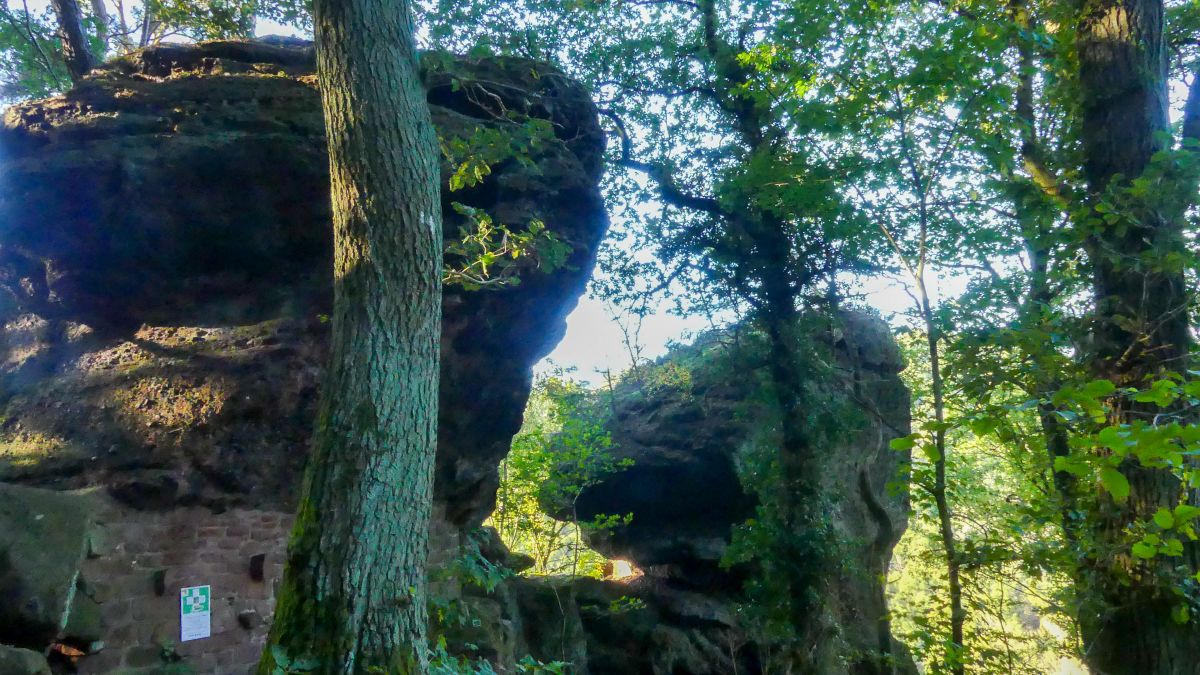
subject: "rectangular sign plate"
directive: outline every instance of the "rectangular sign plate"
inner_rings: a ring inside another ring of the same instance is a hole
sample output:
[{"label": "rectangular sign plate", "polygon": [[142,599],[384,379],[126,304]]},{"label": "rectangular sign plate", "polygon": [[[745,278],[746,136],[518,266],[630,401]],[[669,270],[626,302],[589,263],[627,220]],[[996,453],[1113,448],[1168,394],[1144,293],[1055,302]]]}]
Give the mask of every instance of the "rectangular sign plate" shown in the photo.
[{"label": "rectangular sign plate", "polygon": [[180,642],[211,637],[211,586],[200,586],[180,588]]}]

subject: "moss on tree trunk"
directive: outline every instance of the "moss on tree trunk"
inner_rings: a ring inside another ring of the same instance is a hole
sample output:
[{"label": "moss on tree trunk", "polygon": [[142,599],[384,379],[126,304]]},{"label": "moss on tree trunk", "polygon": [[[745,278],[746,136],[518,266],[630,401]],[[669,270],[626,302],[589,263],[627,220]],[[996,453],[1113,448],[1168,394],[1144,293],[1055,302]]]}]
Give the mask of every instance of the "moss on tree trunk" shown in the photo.
[{"label": "moss on tree trunk", "polygon": [[390,673],[424,672],[426,655],[425,566],[435,450],[439,364],[441,233],[436,141],[417,68],[409,3],[374,0],[317,0],[315,10],[318,61],[330,155],[335,248],[335,286],[331,360],[272,630],[259,670],[265,674],[313,664],[319,673],[362,673],[374,668]]}]

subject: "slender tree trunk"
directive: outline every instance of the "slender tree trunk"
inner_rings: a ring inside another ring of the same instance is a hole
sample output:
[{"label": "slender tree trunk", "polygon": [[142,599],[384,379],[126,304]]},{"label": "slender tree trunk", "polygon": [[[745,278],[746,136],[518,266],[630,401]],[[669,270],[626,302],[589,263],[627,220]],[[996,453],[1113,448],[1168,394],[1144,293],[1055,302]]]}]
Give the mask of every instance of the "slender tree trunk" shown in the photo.
[{"label": "slender tree trunk", "polygon": [[[1185,104],[1182,134],[1183,141],[1200,142],[1200,63],[1193,69],[1191,82]],[[1191,146],[1194,150],[1196,146]]]},{"label": "slender tree trunk", "polygon": [[96,23],[97,37],[101,45],[102,54],[99,56],[102,61],[107,55],[110,47],[109,32],[110,19],[106,7],[105,0],[90,0],[94,19]]},{"label": "slender tree trunk", "polygon": [[123,0],[115,0],[117,11],[117,25],[118,31],[115,37],[120,50],[122,54],[127,53],[132,50],[133,46],[131,38],[132,32],[128,25],[127,15]]},{"label": "slender tree trunk", "polygon": [[947,661],[952,675],[964,675],[966,654],[964,636],[966,613],[963,603],[963,588],[961,578],[961,562],[958,554],[946,472],[949,451],[945,426],[945,391],[940,350],[941,336],[934,319],[930,299],[922,271],[916,280],[921,315],[926,331],[935,422],[934,447],[937,456],[934,460],[934,483],[932,491],[938,514],[940,535],[944,549],[949,599],[951,643],[957,651],[947,655]]},{"label": "slender tree trunk", "polygon": [[[1059,413],[1058,407],[1049,402],[1062,385],[1049,369],[1037,368],[1031,389],[1042,402],[1038,406],[1039,421],[1046,446],[1048,464],[1053,480],[1064,537],[1073,552],[1079,544],[1078,479],[1068,471],[1055,469],[1056,459],[1071,455],[1069,431]],[[1049,284],[1047,253],[1033,237],[1026,236],[1026,241],[1030,259],[1031,275],[1030,292],[1020,311],[1022,325],[1034,326],[1048,334],[1053,330],[1046,320],[1047,308],[1055,295]],[[1031,361],[1043,360],[1044,356],[1032,350],[1026,354]]]},{"label": "slender tree trunk", "polygon": [[60,38],[62,42],[63,55],[68,71],[73,82],[78,82],[96,66],[96,60],[90,49],[87,35],[83,27],[81,10],[76,0],[50,0],[58,21]]},{"label": "slender tree trunk", "polygon": [[820,575],[827,571],[819,562],[826,553],[821,537],[819,515],[813,507],[819,496],[819,474],[812,441],[807,428],[808,403],[806,399],[797,346],[798,313],[792,279],[787,264],[792,246],[785,235],[782,223],[768,222],[754,228],[755,248],[765,252],[754,273],[761,281],[764,306],[759,318],[768,338],[768,371],[780,417],[780,466],[784,489],[779,506],[785,533],[784,562],[789,570],[789,608],[793,627],[802,634],[818,623]]},{"label": "slender tree trunk", "polygon": [[426,623],[425,568],[435,452],[440,320],[441,224],[436,141],[417,68],[410,3],[406,0],[317,0],[314,10],[319,70],[329,144],[335,243],[335,288],[331,361],[276,613],[260,672],[269,673],[284,660],[314,659],[320,673],[361,673],[373,668],[392,674],[420,673],[426,670]]},{"label": "slender tree trunk", "polygon": [[[1131,496],[1123,505],[1104,497],[1092,529],[1094,551],[1082,575],[1082,595],[1086,602],[1080,620],[1089,664],[1094,672],[1110,675],[1194,675],[1200,672],[1200,630],[1195,619],[1183,626],[1172,619],[1171,610],[1179,599],[1162,591],[1162,581],[1171,579],[1181,564],[1189,575],[1197,570],[1196,547],[1189,543],[1183,559],[1160,556],[1145,563],[1130,558],[1124,532],[1131,523],[1149,520],[1158,508],[1177,505],[1184,489],[1170,471],[1146,467],[1131,459],[1119,467],[1131,483]],[[1093,202],[1110,190],[1142,175],[1156,151],[1162,149],[1167,123],[1166,57],[1163,41],[1163,8],[1161,0],[1088,0],[1081,3],[1077,32],[1085,173]],[[1184,251],[1181,220],[1149,207],[1138,209],[1132,222],[1098,226],[1089,244],[1095,301],[1091,370],[1094,377],[1110,379],[1119,387],[1143,385],[1164,371],[1186,371],[1190,346],[1188,304],[1190,294],[1183,273],[1157,264],[1166,254]],[[1122,405],[1115,401],[1111,424],[1178,413],[1149,404]]]},{"label": "slender tree trunk", "polygon": [[[1067,206],[1058,178],[1045,164],[1038,131],[1034,88],[1035,56],[1029,35],[1033,27],[1027,0],[1011,0],[1009,7],[1010,16],[1017,28],[1015,43],[1018,58],[1015,99],[1016,122],[1019,126],[1020,157],[1033,185],[1059,209]],[[1054,225],[1050,217],[1031,207],[1026,196],[1016,192],[1013,207],[1020,225],[1030,268],[1029,292],[1018,309],[1020,325],[1035,328],[1049,334],[1055,329],[1050,323],[1050,306],[1057,294],[1050,282],[1050,250],[1047,241]],[[1070,454],[1069,433],[1055,405],[1045,402],[1038,405],[1039,421],[1058,500],[1060,516],[1065,538],[1072,547],[1078,542],[1076,507],[1077,478],[1069,472],[1054,470],[1056,459]],[[1062,385],[1052,368],[1034,367],[1029,389],[1040,401],[1049,401]],[[1025,357],[1034,364],[1047,358],[1046,352],[1035,349],[1025,350]],[[1048,345],[1041,350],[1053,350]]]},{"label": "slender tree trunk", "polygon": [[[934,483],[930,491],[935,503],[938,517],[939,533],[945,557],[949,608],[950,646],[944,659],[952,675],[961,675],[965,672],[966,650],[964,628],[967,614],[963,604],[962,565],[959,557],[947,477],[948,453],[944,375],[941,366],[941,332],[935,321],[926,279],[930,222],[928,192],[928,179],[919,167],[908,132],[902,105],[898,105],[900,112],[900,139],[912,189],[917,198],[917,212],[919,227],[919,253],[915,265],[904,262],[916,286],[916,306],[925,328],[935,423],[933,446],[936,456],[933,460]],[[896,246],[896,253],[903,258],[903,252]]]}]

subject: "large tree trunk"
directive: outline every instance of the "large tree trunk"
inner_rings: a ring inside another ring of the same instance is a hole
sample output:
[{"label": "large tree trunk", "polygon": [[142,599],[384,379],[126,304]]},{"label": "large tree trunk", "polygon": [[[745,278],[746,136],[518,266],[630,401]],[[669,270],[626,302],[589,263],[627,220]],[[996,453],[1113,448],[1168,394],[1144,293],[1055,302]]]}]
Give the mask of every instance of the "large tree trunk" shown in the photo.
[{"label": "large tree trunk", "polygon": [[50,0],[58,21],[60,38],[62,42],[63,56],[72,81],[77,82],[95,67],[96,60],[90,49],[87,36],[83,28],[81,11],[76,0]]},{"label": "large tree trunk", "polygon": [[419,77],[408,0],[317,0],[315,8],[318,66],[329,143],[335,238],[335,288],[331,361],[275,617],[260,672],[271,673],[280,660],[314,659],[320,673],[362,673],[369,669],[400,674],[424,672],[426,657],[425,569],[435,450],[440,319],[441,225],[436,140]]},{"label": "large tree trunk", "polygon": [[[1200,630],[1195,619],[1183,626],[1172,620],[1171,610],[1180,600],[1162,589],[1162,580],[1172,578],[1179,564],[1194,574],[1197,562],[1192,544],[1183,559],[1159,556],[1149,563],[1130,559],[1125,531],[1132,522],[1149,520],[1158,508],[1177,505],[1183,488],[1170,471],[1145,467],[1130,459],[1121,468],[1131,483],[1131,497],[1121,505],[1104,497],[1092,524],[1093,548],[1081,577],[1083,606],[1080,618],[1089,664],[1094,672],[1112,675],[1176,675],[1200,673]],[[1167,123],[1166,60],[1163,41],[1163,8],[1161,0],[1088,0],[1080,5],[1078,40],[1085,173],[1093,201],[1111,188],[1143,175],[1155,151],[1162,149]],[[1183,273],[1158,264],[1167,253],[1183,251],[1182,222],[1158,208],[1137,208],[1134,222],[1098,226],[1090,243],[1095,301],[1093,377],[1111,379],[1118,387],[1143,386],[1162,371],[1186,371],[1189,341],[1188,291]],[[1113,424],[1178,412],[1145,404],[1114,403]]]}]

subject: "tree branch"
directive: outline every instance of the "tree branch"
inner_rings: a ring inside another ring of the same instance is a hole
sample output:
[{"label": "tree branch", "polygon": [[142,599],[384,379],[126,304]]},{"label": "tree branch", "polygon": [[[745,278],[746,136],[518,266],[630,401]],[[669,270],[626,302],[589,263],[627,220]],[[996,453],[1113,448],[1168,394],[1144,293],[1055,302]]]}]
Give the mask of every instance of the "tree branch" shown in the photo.
[{"label": "tree branch", "polygon": [[699,5],[695,2],[687,0],[624,0],[623,4],[638,6],[652,6],[673,5],[685,7],[693,9],[699,9]]},{"label": "tree branch", "polygon": [[657,184],[663,201],[669,205],[703,212],[715,217],[725,217],[729,215],[720,205],[716,199],[691,195],[684,192],[673,179],[665,168],[659,165],[632,159],[632,143],[623,120],[611,109],[600,109],[601,113],[612,121],[617,129],[621,145],[620,165],[642,172]]},{"label": "tree branch", "polygon": [[53,68],[51,60],[42,48],[31,23],[27,0],[23,0],[24,14],[23,18],[24,28],[20,25],[5,4],[0,7],[0,11],[16,32],[24,37],[33,48],[41,65],[56,88],[61,87],[61,83]]},{"label": "tree branch", "polygon": [[962,18],[973,21],[979,20],[979,17],[971,11],[955,6],[952,0],[928,0],[933,4],[937,5],[945,9]]},{"label": "tree branch", "polygon": [[1021,138],[1020,157],[1035,186],[1062,208],[1067,208],[1067,190],[1058,177],[1045,163],[1037,128],[1037,121],[1035,109],[1033,80],[1035,67],[1032,47],[1024,35],[1032,28],[1030,12],[1023,0],[1013,0],[1010,4],[1009,13],[1016,26],[1020,29],[1015,39],[1018,54],[1016,99],[1015,110]]}]

